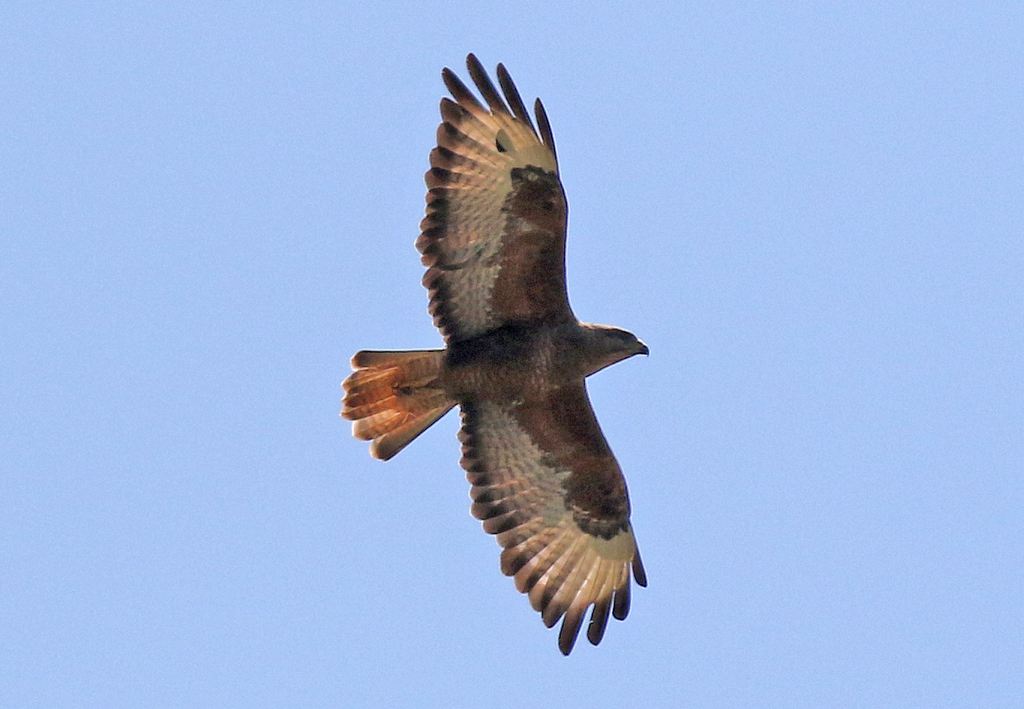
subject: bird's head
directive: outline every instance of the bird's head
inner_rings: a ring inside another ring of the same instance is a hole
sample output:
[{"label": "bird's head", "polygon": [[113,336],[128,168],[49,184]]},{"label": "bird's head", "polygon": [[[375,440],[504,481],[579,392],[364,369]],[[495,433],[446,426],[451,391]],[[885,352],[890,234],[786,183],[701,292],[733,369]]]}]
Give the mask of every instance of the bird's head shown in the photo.
[{"label": "bird's head", "polygon": [[629,331],[615,327],[587,323],[583,325],[588,337],[587,349],[588,353],[586,371],[586,377],[610,365],[638,354],[649,355],[649,349],[646,344]]}]

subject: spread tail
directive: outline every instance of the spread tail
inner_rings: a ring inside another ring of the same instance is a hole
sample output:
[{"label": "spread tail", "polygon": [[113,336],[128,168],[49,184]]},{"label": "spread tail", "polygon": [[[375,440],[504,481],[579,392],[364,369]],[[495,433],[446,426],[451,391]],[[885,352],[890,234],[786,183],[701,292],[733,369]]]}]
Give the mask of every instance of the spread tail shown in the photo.
[{"label": "spread tail", "polygon": [[354,371],[343,383],[345,393],[341,416],[353,421],[353,436],[363,440],[371,440],[370,453],[373,457],[388,460],[453,407],[456,402],[449,399],[437,381],[443,365],[444,350],[422,350],[418,351],[361,351],[352,356],[351,365]]}]

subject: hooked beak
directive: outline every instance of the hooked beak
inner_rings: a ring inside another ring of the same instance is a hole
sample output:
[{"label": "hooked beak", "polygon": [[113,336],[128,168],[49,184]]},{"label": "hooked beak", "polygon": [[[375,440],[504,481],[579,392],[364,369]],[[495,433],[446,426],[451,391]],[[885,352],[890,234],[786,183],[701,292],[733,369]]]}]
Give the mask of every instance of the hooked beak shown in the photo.
[{"label": "hooked beak", "polygon": [[637,354],[642,354],[649,357],[649,349],[647,345],[642,341],[638,340],[640,347]]}]

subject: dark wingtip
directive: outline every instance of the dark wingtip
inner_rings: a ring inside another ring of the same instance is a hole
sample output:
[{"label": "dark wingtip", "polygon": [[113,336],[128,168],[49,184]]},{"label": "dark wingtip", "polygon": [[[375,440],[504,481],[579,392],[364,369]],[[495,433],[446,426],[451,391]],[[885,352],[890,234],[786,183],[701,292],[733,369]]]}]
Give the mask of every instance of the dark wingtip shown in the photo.
[{"label": "dark wingtip", "polygon": [[607,597],[597,602],[594,606],[587,632],[587,637],[590,643],[594,645],[598,645],[602,639],[607,625],[611,602],[611,598]]},{"label": "dark wingtip", "polygon": [[571,652],[575,644],[580,630],[582,618],[582,614],[578,613],[567,613],[561,627],[558,642],[559,649],[564,656],[568,656]]},{"label": "dark wingtip", "polygon": [[637,584],[642,587],[646,587],[648,582],[646,572],[640,556],[639,549],[637,548],[634,553],[634,557],[632,561],[632,571]]},{"label": "dark wingtip", "polygon": [[500,85],[505,95],[506,99],[516,118],[527,125],[532,132],[536,132],[533,122],[511,77],[505,66],[500,62],[497,67],[497,72]]},{"label": "dark wingtip", "polygon": [[552,131],[549,120],[541,100],[537,98],[534,104],[534,108],[542,141],[558,159]]},{"label": "dark wingtip", "polygon": [[470,53],[467,57],[467,66],[470,76],[492,113],[510,115],[504,100],[495,87],[482,63],[478,60],[474,54]]},{"label": "dark wingtip", "polygon": [[625,619],[628,615],[630,607],[630,586],[628,582],[625,585],[614,593],[612,612],[613,617],[620,621]]}]

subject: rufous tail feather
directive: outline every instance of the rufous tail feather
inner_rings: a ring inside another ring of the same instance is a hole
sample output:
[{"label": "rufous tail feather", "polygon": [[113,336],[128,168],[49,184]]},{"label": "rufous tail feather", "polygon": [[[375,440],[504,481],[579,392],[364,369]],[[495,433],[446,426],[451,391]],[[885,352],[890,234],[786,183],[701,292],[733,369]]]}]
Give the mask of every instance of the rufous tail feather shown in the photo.
[{"label": "rufous tail feather", "polygon": [[354,371],[343,383],[345,393],[341,416],[353,422],[353,435],[357,438],[371,441],[370,454],[377,459],[388,460],[452,408],[456,402],[449,399],[437,381],[443,365],[444,350],[422,350],[418,351],[361,351],[352,356],[351,365]]}]

